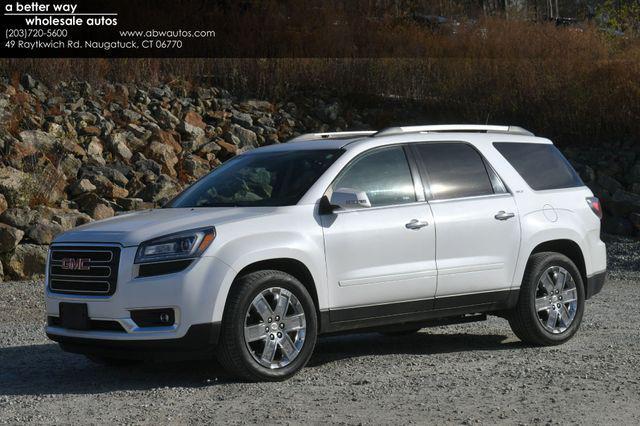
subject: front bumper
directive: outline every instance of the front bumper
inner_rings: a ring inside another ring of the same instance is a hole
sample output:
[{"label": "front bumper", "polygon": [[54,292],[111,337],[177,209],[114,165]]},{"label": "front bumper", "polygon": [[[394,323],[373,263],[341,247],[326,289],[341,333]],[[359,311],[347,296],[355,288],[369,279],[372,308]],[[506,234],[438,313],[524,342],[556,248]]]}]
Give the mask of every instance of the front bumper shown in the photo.
[{"label": "front bumper", "polygon": [[[183,346],[189,352],[193,336],[210,335],[202,330],[205,326],[216,329],[222,317],[222,308],[215,308],[222,284],[235,274],[230,267],[215,257],[205,256],[199,258],[183,271],[162,275],[138,277],[137,266],[133,265],[136,247],[126,247],[121,250],[116,290],[112,296],[100,296],[61,294],[45,289],[45,300],[47,316],[53,319],[46,328],[47,337],[61,343],[65,349],[86,353],[87,347],[119,350],[125,348],[130,352],[144,351],[147,346],[151,351],[175,344],[179,348]],[[87,305],[88,316],[92,322],[118,326],[105,329],[78,330],[61,327],[54,320],[60,316],[60,306],[61,302],[81,303]],[[132,318],[131,311],[172,308],[176,318],[171,326],[140,327]],[[217,339],[207,338],[205,346],[212,346]]]},{"label": "front bumper", "polygon": [[125,359],[168,359],[172,360],[183,359],[206,358],[212,356],[218,341],[220,330],[220,322],[192,325],[183,338],[158,340],[117,340],[70,337],[47,333],[50,339],[59,343],[62,349],[68,352],[89,355],[97,355]]}]

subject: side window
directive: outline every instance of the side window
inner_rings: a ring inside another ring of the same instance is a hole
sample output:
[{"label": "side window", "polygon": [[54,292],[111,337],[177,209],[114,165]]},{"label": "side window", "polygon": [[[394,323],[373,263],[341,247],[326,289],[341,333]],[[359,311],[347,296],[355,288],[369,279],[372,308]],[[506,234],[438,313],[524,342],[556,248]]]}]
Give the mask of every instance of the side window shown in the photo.
[{"label": "side window", "polygon": [[430,189],[434,199],[445,199],[489,195],[494,193],[494,186],[490,179],[482,157],[474,148],[466,144],[454,142],[448,143],[432,143],[415,145],[420,157],[425,167],[429,180]]},{"label": "side window", "polygon": [[568,161],[553,144],[502,142],[494,142],[494,146],[516,170],[533,190],[540,190],[579,187],[584,185],[579,176]]},{"label": "side window", "polygon": [[369,198],[372,207],[379,206],[409,203],[417,201],[410,170],[404,150],[400,145],[387,148],[377,149],[358,158],[347,166],[332,185],[331,189],[349,188],[366,192]]}]

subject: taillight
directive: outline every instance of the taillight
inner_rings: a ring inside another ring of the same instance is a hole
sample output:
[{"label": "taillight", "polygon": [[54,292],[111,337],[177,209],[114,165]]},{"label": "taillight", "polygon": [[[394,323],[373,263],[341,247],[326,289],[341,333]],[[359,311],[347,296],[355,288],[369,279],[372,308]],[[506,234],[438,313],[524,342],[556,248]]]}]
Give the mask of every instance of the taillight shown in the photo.
[{"label": "taillight", "polygon": [[600,201],[597,197],[587,197],[586,200],[589,206],[599,219],[602,219],[603,216],[602,209]]}]

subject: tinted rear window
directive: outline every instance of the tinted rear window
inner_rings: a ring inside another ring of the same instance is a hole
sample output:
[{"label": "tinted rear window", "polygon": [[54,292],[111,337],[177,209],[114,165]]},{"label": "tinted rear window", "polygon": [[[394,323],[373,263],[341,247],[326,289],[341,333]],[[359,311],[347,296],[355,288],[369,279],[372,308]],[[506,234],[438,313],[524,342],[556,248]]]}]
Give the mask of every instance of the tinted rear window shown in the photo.
[{"label": "tinted rear window", "polygon": [[539,190],[567,188],[583,186],[581,179],[566,159],[554,145],[549,144],[496,142],[494,146],[509,162],[517,171],[532,189]]},{"label": "tinted rear window", "polygon": [[482,158],[474,148],[464,143],[431,143],[415,145],[420,157],[424,165],[429,179],[430,190],[434,199],[449,199],[493,194],[494,190]]}]

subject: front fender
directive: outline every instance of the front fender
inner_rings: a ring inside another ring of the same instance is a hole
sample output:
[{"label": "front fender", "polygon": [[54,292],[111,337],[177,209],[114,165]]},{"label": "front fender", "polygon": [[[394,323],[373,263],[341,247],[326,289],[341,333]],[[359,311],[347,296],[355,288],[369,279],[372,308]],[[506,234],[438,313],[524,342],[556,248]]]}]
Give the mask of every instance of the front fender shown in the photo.
[{"label": "front fender", "polygon": [[266,232],[260,234],[246,235],[227,242],[220,247],[214,256],[229,266],[229,270],[218,289],[215,299],[214,316],[213,321],[221,321],[228,295],[235,279],[241,271],[254,263],[276,259],[290,259],[295,260],[305,265],[309,271],[314,281],[318,298],[319,309],[326,309],[328,300],[324,262],[324,252],[322,235],[305,234],[294,232]]}]

